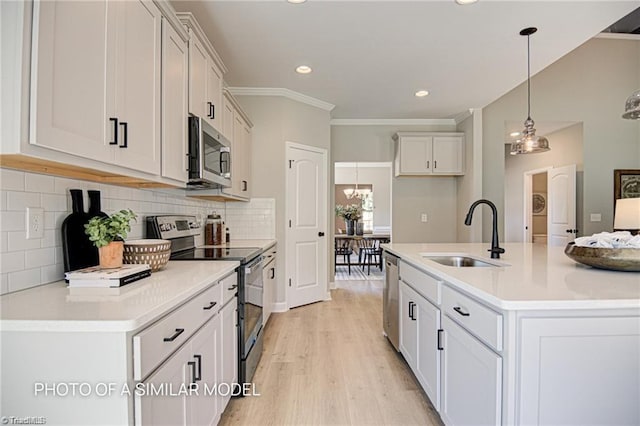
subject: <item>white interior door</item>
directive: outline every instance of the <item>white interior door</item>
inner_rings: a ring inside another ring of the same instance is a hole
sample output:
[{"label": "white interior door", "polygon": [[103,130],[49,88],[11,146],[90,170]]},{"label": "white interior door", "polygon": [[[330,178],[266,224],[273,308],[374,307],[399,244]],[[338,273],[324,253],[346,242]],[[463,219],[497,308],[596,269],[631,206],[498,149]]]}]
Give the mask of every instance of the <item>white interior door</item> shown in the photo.
[{"label": "white interior door", "polygon": [[547,174],[548,196],[548,214],[547,218],[548,232],[548,246],[563,246],[574,239],[577,233],[576,224],[576,164],[549,169]]},{"label": "white interior door", "polygon": [[287,143],[287,250],[286,255],[287,259],[288,293],[288,307],[292,308],[326,299],[328,286],[327,275],[327,238],[325,234],[327,229],[327,172],[327,150]]}]

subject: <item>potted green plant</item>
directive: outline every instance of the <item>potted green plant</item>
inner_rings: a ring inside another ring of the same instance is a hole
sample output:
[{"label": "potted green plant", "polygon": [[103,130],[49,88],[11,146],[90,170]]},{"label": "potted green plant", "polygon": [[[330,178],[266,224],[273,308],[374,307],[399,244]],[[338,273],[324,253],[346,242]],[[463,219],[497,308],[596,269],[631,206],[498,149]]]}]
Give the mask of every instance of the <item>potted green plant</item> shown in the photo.
[{"label": "potted green plant", "polygon": [[345,205],[338,204],[335,208],[336,215],[343,218],[345,222],[346,227],[347,235],[354,235],[355,224],[362,216],[362,210],[361,205],[357,204],[353,204]]},{"label": "potted green plant", "polygon": [[136,220],[137,216],[132,210],[126,209],[104,217],[98,216],[91,218],[85,226],[85,232],[93,243],[99,250],[99,260],[101,268],[109,269],[121,267],[123,262],[124,240],[131,229],[130,224],[130,220]]}]

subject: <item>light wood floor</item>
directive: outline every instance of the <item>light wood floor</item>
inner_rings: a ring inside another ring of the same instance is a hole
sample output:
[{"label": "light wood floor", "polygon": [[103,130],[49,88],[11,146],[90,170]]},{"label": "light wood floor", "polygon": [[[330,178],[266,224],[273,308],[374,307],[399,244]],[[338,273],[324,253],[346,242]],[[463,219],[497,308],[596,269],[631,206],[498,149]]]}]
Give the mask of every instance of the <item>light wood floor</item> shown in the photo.
[{"label": "light wood floor", "polygon": [[260,396],[233,398],[221,418],[221,425],[411,425],[441,425],[439,418],[404,361],[382,334],[382,281],[338,281],[339,288],[331,292],[333,300],[300,307],[285,313],[272,314],[265,331],[265,348],[253,381]]}]

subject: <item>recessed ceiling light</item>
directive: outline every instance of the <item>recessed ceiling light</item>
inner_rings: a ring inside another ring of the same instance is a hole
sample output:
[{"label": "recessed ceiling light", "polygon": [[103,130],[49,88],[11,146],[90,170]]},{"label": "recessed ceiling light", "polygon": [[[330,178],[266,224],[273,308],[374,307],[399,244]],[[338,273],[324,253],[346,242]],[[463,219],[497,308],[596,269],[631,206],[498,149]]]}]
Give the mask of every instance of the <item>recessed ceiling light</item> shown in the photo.
[{"label": "recessed ceiling light", "polygon": [[300,4],[305,2],[307,0],[287,0],[289,3],[294,4]]},{"label": "recessed ceiling light", "polygon": [[415,94],[416,97],[424,97],[428,95],[430,93],[426,90],[419,90],[421,91],[417,91]]},{"label": "recessed ceiling light", "polygon": [[296,68],[296,72],[300,74],[308,74],[312,72],[312,68],[306,65],[301,65]]},{"label": "recessed ceiling light", "polygon": [[521,133],[519,132],[514,132],[510,133],[511,138],[512,137],[516,137],[521,135]]},{"label": "recessed ceiling light", "polygon": [[474,3],[478,1],[479,0],[455,0],[456,3],[460,5],[465,5]]}]

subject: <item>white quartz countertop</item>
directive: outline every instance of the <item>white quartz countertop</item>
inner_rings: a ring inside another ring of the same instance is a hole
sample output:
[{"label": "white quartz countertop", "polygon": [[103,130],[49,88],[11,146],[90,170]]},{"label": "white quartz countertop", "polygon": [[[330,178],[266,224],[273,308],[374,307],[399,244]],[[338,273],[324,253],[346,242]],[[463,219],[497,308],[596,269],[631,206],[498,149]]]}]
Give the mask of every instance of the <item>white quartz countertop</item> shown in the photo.
[{"label": "white quartz countertop", "polygon": [[69,288],[61,281],[5,295],[0,296],[0,329],[4,331],[67,331],[124,332],[136,330],[153,321],[189,299],[214,282],[233,272],[240,263],[235,261],[169,261],[166,267],[148,277],[117,289],[85,288]]},{"label": "white quartz countertop", "polygon": [[237,239],[239,240],[232,240],[228,243],[223,244],[219,245],[206,245],[200,247],[207,248],[257,248],[265,250],[271,247],[276,244],[276,240],[270,239],[247,239],[243,240]]},{"label": "white quartz countertop", "polygon": [[[564,247],[548,247],[542,244],[520,243],[504,243],[500,245],[506,250],[500,259],[490,259],[489,243],[431,244],[382,244],[383,248],[423,271],[437,276],[461,290],[499,309],[515,310],[530,309],[601,309],[640,308],[640,272],[621,272],[601,270],[578,264],[564,254]],[[445,254],[463,253],[484,259],[489,262],[499,262],[506,266],[494,267],[459,267],[445,266],[423,257],[424,253],[435,254]]]}]

